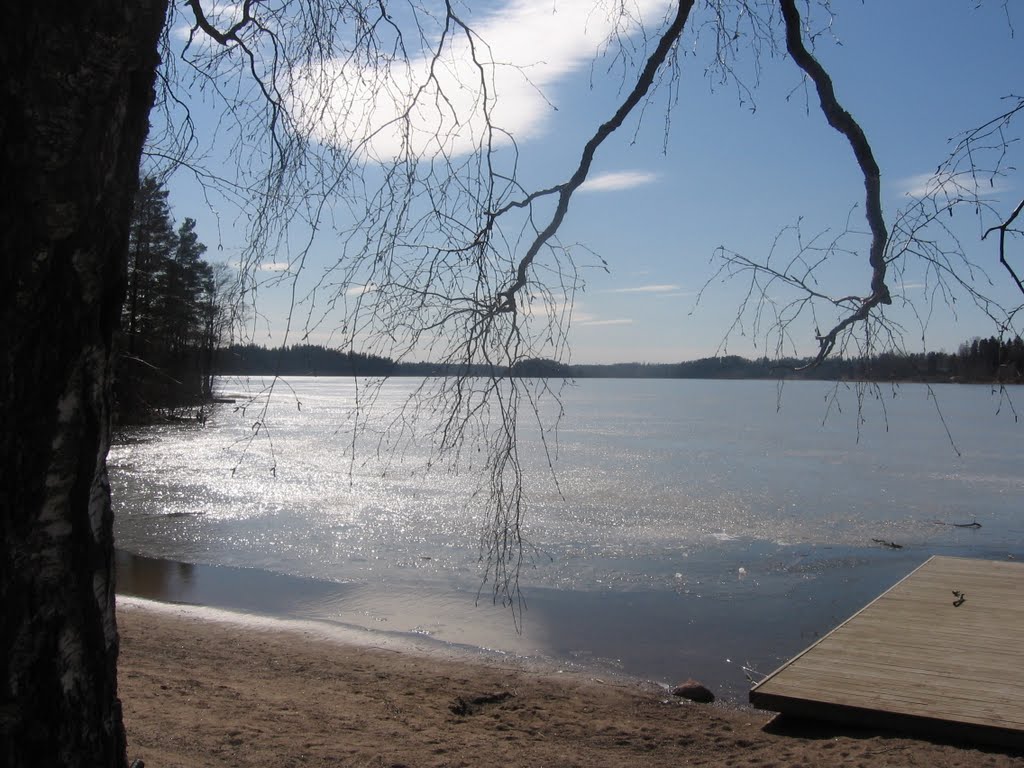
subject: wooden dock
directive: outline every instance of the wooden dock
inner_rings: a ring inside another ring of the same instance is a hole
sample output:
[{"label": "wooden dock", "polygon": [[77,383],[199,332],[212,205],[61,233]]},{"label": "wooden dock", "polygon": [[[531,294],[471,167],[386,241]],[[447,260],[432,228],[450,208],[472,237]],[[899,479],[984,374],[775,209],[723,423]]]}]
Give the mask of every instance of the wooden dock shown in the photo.
[{"label": "wooden dock", "polygon": [[751,704],[766,710],[874,728],[895,729],[923,735],[1024,748],[1024,563],[993,561],[935,556],[860,611],[753,688],[749,696]]}]

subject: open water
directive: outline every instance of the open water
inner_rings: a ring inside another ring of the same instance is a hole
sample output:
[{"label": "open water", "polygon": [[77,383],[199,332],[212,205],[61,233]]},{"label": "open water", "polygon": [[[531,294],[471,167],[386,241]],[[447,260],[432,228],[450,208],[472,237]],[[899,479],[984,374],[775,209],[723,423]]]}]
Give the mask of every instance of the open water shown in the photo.
[{"label": "open water", "polygon": [[529,413],[520,423],[520,437],[529,505],[525,522],[529,558],[520,575],[525,606],[519,622],[481,586],[479,536],[487,510],[481,506],[481,455],[467,442],[462,471],[452,472],[432,455],[438,432],[427,407],[395,417],[423,380],[385,382],[373,410],[366,410],[366,388],[349,379],[295,378],[276,383],[269,401],[263,379],[225,380],[221,391],[238,402],[219,407],[204,425],[162,425],[125,432],[110,453],[122,593],[272,615],[323,620],[465,649],[484,649],[671,683],[680,678],[699,677],[729,699],[744,700],[748,686],[827,631],[933,554],[1024,559],[1024,426],[1014,419],[1013,407],[1024,408],[1024,393],[964,385],[888,385],[865,392],[831,383],[679,380],[584,380],[561,390],[563,417],[542,444]]}]

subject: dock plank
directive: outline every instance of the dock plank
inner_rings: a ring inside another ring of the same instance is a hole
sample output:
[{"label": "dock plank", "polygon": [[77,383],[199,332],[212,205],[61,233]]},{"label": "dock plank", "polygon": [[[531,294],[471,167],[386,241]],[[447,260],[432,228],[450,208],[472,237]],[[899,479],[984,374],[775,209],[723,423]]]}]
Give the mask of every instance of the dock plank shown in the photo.
[{"label": "dock plank", "polygon": [[[764,709],[855,724],[898,728],[928,735],[949,736],[1016,747],[1024,746],[1024,563],[935,556],[824,637],[778,669],[750,691],[750,703]],[[965,595],[958,605],[954,591]]]}]

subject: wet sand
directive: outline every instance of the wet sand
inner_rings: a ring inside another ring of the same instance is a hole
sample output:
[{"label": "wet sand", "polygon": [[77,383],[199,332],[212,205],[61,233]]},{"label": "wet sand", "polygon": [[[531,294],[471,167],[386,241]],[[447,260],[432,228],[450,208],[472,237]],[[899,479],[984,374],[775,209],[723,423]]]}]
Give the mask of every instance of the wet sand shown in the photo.
[{"label": "wet sand", "polygon": [[392,768],[430,766],[826,766],[1024,766],[1022,754],[831,727],[772,723],[770,713],[677,701],[657,685],[535,667],[513,657],[459,655],[418,648],[414,639],[377,638],[309,622],[284,622],[125,598],[119,600],[119,624],[122,640],[119,682],[131,759],[142,758],[148,767],[236,766],[269,767],[365,766]]}]

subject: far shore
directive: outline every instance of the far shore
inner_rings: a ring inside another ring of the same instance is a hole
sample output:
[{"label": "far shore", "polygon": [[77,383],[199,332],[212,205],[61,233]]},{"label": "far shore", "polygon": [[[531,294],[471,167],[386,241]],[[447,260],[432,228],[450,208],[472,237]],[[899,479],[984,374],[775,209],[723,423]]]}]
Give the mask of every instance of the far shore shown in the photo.
[{"label": "far shore", "polygon": [[470,657],[419,650],[413,640],[373,639],[312,622],[290,622],[119,597],[118,620],[122,639],[118,689],[124,706],[129,760],[141,758],[149,768],[208,766],[296,767],[341,766],[415,768],[422,766],[929,766],[1023,766],[1024,756],[966,746],[932,743],[891,734],[773,721],[769,712],[690,703],[671,697],[662,686],[534,667],[513,657]]}]

